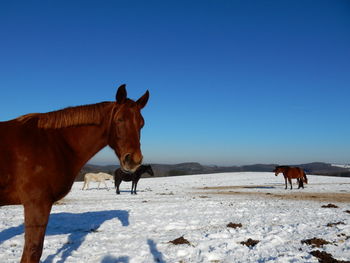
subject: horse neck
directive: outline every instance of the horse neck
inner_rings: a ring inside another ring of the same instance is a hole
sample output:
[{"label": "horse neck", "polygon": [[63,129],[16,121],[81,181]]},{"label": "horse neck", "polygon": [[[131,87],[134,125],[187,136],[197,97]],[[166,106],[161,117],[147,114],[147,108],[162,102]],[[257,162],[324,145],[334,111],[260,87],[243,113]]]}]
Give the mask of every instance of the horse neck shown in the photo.
[{"label": "horse neck", "polygon": [[150,174],[148,170],[148,167],[146,166],[141,166],[137,171],[138,175],[140,175],[140,177],[143,173],[147,173]]},{"label": "horse neck", "polygon": [[73,153],[73,161],[76,168],[75,170],[79,171],[83,165],[99,151],[103,148],[108,145],[108,140],[111,117],[112,112],[111,107],[107,106],[103,110],[105,116],[100,125],[85,125],[74,127],[70,127],[62,129],[63,134],[66,142]]},{"label": "horse neck", "polygon": [[281,174],[286,175],[289,169],[289,167],[284,166],[279,168],[280,169],[280,173],[283,173]]},{"label": "horse neck", "polygon": [[141,165],[137,171],[135,172],[138,174],[143,174],[144,173],[146,169],[145,166]]}]

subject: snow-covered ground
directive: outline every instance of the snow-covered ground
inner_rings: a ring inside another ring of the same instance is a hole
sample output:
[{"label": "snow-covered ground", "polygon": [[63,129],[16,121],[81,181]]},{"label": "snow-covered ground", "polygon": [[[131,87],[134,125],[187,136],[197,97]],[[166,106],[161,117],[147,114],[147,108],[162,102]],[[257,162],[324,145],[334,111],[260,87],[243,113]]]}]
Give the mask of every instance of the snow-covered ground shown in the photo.
[{"label": "snow-covered ground", "polygon": [[332,164],[332,166],[343,168],[345,168],[350,169],[350,164]]},{"label": "snow-covered ground", "polygon": [[[284,190],[284,181],[282,176],[275,177],[273,173],[224,173],[215,174],[160,178],[141,179],[138,186],[138,195],[131,195],[129,191],[132,184],[123,182],[121,186],[122,193],[117,196],[114,190],[94,189],[81,191],[82,182],[75,183],[70,194],[53,207],[47,231],[42,258],[42,262],[85,262],[120,263],[165,262],[169,263],[214,262],[319,262],[309,253],[314,250],[326,251],[339,260],[350,260],[350,214],[346,212],[350,207],[350,178],[344,178],[309,176],[309,183],[304,190],[298,190],[295,184],[293,190]],[[0,262],[18,262],[23,248],[23,211],[21,206],[0,206]],[[300,241],[314,237],[326,240],[331,243],[319,248],[314,248]],[[190,244],[176,245],[168,242],[180,237],[186,238]],[[260,242],[253,247],[249,247],[240,243],[250,238]],[[329,203],[335,204],[339,208],[321,208]],[[237,228],[227,227],[229,223],[242,224]],[[330,223],[336,223],[330,227],[326,225]],[[90,187],[97,187],[91,182]]]}]

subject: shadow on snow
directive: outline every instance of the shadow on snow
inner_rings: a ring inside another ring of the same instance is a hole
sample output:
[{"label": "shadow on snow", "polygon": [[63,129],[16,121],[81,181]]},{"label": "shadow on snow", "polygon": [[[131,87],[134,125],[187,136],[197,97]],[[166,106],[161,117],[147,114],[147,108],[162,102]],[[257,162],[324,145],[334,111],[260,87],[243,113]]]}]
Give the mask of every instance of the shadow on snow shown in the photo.
[{"label": "shadow on snow", "polygon": [[[156,244],[152,239],[148,239],[147,242],[148,246],[149,244],[149,249],[153,257],[154,262],[157,263],[166,263],[166,262],[163,258],[163,256],[161,252],[157,249]],[[129,257],[125,256],[119,257],[114,257],[109,255],[105,257],[104,257],[101,263],[129,263]]]},{"label": "shadow on snow", "polygon": [[149,239],[148,238],[147,242],[149,246],[150,252],[152,253],[154,260],[154,262],[162,263],[166,263],[166,262],[163,258],[163,256],[161,252],[157,250],[156,244],[153,240]]},{"label": "shadow on snow", "polygon": [[[56,253],[47,257],[43,262],[52,262],[55,257],[61,253],[62,253],[61,260],[56,262],[63,262],[71,255],[73,251],[78,249],[84,241],[87,235],[92,232],[96,232],[99,227],[106,221],[116,218],[120,220],[122,226],[129,226],[129,212],[122,210],[111,210],[107,211],[102,211],[79,213],[55,213],[50,215],[49,221],[45,236],[54,235],[69,234],[67,242],[62,247],[58,249]],[[22,224],[18,226],[6,229],[0,232],[0,244],[13,237],[24,233],[24,225]],[[119,258],[119,260],[116,259],[112,262],[122,262],[120,263],[128,262],[128,258]],[[108,258],[106,262],[111,262]]]}]

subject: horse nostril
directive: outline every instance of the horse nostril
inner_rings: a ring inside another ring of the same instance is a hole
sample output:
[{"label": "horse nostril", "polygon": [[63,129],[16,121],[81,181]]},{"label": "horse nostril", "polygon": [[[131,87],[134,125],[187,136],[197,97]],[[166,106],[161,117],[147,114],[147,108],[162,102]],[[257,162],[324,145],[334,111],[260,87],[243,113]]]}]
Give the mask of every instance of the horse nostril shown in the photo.
[{"label": "horse nostril", "polygon": [[129,163],[131,160],[131,154],[129,153],[124,156],[124,161],[125,163]]},{"label": "horse nostril", "polygon": [[128,153],[124,155],[121,163],[124,170],[125,170],[133,172],[141,165],[142,159],[142,155],[137,153]]}]

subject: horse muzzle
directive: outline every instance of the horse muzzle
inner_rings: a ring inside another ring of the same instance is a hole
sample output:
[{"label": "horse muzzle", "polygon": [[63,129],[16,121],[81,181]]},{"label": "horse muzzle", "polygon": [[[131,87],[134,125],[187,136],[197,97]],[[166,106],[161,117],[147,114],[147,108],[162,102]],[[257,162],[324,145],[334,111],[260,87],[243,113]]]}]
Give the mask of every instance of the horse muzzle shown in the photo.
[{"label": "horse muzzle", "polygon": [[133,153],[135,154],[130,153],[125,153],[120,161],[122,170],[127,171],[125,172],[130,172],[132,173],[136,171],[138,167],[142,164],[142,160],[143,158],[142,154],[138,153]]}]

